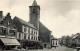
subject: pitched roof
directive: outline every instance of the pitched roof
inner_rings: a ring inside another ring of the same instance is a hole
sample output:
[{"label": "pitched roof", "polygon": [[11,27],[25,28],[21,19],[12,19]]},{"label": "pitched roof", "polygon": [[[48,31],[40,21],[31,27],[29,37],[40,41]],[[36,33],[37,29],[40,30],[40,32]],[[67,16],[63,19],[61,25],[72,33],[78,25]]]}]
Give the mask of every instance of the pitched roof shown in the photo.
[{"label": "pitched roof", "polygon": [[51,31],[40,22],[39,23],[39,37],[40,35],[42,39],[41,39],[43,42],[50,43]]},{"label": "pitched roof", "polygon": [[36,0],[34,0],[32,6],[38,6]]},{"label": "pitched roof", "polygon": [[52,32],[40,22],[39,21],[40,28],[42,25],[43,29],[44,27],[47,31]]},{"label": "pitched roof", "polygon": [[33,25],[17,17],[14,18],[18,20],[21,22],[21,23],[28,26],[36,29]]},{"label": "pitched roof", "polygon": [[79,38],[80,40],[80,34],[75,34],[73,37],[73,39],[78,39]]}]

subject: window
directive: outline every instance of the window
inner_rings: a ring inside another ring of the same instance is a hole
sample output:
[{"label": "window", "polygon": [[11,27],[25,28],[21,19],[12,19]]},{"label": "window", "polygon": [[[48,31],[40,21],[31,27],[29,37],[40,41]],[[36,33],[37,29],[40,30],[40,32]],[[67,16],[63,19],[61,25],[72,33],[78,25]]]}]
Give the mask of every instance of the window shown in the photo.
[{"label": "window", "polygon": [[32,33],[32,29],[30,27],[30,33]]},{"label": "window", "polygon": [[57,42],[56,40],[56,44],[57,46]]},{"label": "window", "polygon": [[28,27],[26,27],[26,31],[28,34]]},{"label": "window", "polygon": [[15,35],[16,32],[14,30],[13,34]]},{"label": "window", "polygon": [[24,39],[26,39],[26,34],[24,34]]},{"label": "window", "polygon": [[0,33],[2,33],[3,28],[1,26],[0,29]]},{"label": "window", "polygon": [[0,33],[5,34],[6,34],[6,28],[0,27]]},{"label": "window", "polygon": [[31,40],[33,40],[33,36],[32,35]]},{"label": "window", "polygon": [[28,39],[30,39],[30,35],[28,35]]},{"label": "window", "polygon": [[34,29],[34,33],[35,35],[35,31]]},{"label": "window", "polygon": [[26,26],[24,29],[24,32],[26,32]]},{"label": "window", "polygon": [[2,33],[4,33],[4,28],[2,28]]},{"label": "window", "polygon": [[41,39],[37,39],[40,41],[41,41]]},{"label": "window", "polygon": [[37,32],[36,30],[36,34],[37,36]]},{"label": "window", "polygon": [[28,28],[28,33],[30,33],[30,28]]},{"label": "window", "polygon": [[10,21],[8,21],[8,25],[10,25]]},{"label": "window", "polygon": [[32,35],[33,33],[33,28],[31,33]]},{"label": "window", "polygon": [[5,27],[3,31],[4,33],[5,35],[6,33],[6,29]]},{"label": "window", "polygon": [[34,39],[35,41],[35,37],[34,35]]},{"label": "window", "polygon": [[26,26],[24,24],[24,32],[26,32]]},{"label": "window", "polygon": [[36,39],[37,41],[37,36]]},{"label": "window", "polygon": [[19,32],[19,40],[21,38],[21,34]]}]

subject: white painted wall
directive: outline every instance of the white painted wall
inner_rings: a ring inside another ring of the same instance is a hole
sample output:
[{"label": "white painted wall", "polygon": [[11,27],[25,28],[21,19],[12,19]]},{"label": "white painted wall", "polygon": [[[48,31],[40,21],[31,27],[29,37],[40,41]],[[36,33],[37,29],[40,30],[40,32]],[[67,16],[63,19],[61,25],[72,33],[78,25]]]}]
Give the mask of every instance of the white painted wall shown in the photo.
[{"label": "white painted wall", "polygon": [[[33,36],[33,41],[35,37],[35,40],[38,40],[39,32],[37,30],[33,29],[33,28],[29,27],[28,26],[22,25],[22,32],[17,32],[17,35],[16,36],[17,36],[17,39],[19,39],[19,33],[22,34],[20,35],[22,37],[20,38],[21,40],[24,39],[24,34],[26,34],[26,39],[28,39],[28,36],[30,35],[29,39],[32,40],[31,38]],[[26,32],[24,32],[24,28],[26,28]],[[28,29],[30,32],[28,32]],[[31,29],[29,30],[29,28]],[[34,34],[34,32],[36,33]],[[33,31],[33,33],[32,32]],[[36,34],[37,33],[37,34]],[[32,35],[33,34],[33,35]],[[37,39],[36,39],[37,38]]]}]

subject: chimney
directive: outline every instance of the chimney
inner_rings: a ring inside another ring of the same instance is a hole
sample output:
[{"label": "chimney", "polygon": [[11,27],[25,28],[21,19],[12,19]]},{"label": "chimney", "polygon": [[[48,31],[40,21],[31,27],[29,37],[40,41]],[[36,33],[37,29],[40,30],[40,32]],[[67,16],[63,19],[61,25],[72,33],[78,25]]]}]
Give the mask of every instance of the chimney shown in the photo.
[{"label": "chimney", "polygon": [[3,11],[0,11],[0,17],[3,17]]}]

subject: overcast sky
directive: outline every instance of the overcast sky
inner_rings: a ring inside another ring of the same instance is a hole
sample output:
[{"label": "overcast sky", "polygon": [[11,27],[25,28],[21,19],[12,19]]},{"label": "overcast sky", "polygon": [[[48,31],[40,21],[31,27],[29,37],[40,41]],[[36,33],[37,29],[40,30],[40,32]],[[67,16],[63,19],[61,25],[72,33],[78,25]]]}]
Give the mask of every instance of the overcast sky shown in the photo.
[{"label": "overcast sky", "polygon": [[[49,29],[52,31],[52,35],[54,35],[54,37],[60,38],[61,36],[66,35],[70,35],[78,33],[80,33],[80,0],[37,0],[38,5],[40,5],[41,9],[40,21]],[[29,21],[29,7],[28,6],[32,5],[33,1],[34,0],[0,0],[1,1],[0,4],[0,10],[4,12],[3,13],[4,17],[8,12],[10,12],[12,17],[13,19],[15,15],[16,16],[26,21]]]}]

